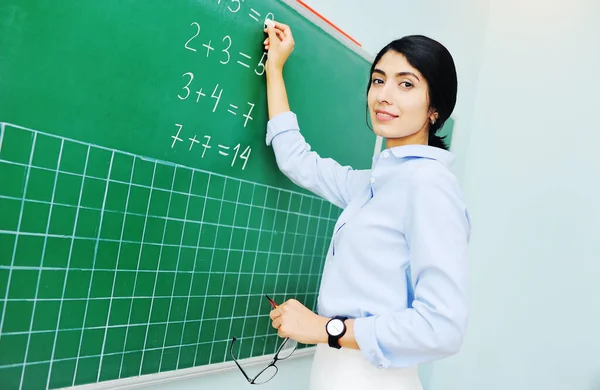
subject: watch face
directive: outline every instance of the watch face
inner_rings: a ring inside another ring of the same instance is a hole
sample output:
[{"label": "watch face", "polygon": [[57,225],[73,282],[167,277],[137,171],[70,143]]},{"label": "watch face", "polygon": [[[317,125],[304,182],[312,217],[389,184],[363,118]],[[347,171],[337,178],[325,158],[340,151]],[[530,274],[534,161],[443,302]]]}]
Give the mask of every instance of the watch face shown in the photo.
[{"label": "watch face", "polygon": [[343,331],[345,327],[344,323],[340,320],[338,319],[334,319],[330,321],[329,321],[327,325],[327,332],[334,337],[340,335]]}]

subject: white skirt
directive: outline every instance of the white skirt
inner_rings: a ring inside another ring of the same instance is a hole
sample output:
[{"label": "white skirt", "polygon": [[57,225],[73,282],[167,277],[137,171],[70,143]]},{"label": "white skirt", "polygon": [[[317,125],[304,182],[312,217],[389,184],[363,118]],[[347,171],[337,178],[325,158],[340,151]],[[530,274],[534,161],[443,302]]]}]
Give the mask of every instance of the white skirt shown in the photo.
[{"label": "white skirt", "polygon": [[394,368],[378,369],[367,361],[359,350],[343,348],[338,350],[330,347],[326,344],[318,344],[315,353],[312,365],[310,383],[310,390],[349,390],[358,389],[363,390],[367,389],[388,390],[423,390],[418,374],[418,368]]}]

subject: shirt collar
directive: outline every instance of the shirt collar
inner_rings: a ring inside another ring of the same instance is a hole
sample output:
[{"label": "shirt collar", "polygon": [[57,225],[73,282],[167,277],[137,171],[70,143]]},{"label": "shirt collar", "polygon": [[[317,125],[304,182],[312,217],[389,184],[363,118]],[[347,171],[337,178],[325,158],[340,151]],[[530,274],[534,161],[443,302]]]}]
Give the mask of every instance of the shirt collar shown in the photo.
[{"label": "shirt collar", "polygon": [[389,149],[394,156],[398,158],[415,157],[427,158],[437,160],[449,168],[452,164],[454,160],[454,155],[449,151],[436,147],[429,146],[427,145],[413,144],[411,145],[406,145],[394,147]]}]

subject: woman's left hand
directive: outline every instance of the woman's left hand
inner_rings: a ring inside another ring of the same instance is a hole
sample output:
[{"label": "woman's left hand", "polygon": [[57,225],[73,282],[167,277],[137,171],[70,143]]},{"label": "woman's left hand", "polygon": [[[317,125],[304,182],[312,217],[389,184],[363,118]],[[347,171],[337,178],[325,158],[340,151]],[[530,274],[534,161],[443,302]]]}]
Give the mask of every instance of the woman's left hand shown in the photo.
[{"label": "woman's left hand", "polygon": [[271,311],[270,316],[272,320],[272,326],[278,330],[278,336],[284,338],[288,337],[298,342],[305,344],[310,344],[327,343],[326,323],[330,319],[318,315],[310,310],[298,301],[294,299],[290,299]]}]

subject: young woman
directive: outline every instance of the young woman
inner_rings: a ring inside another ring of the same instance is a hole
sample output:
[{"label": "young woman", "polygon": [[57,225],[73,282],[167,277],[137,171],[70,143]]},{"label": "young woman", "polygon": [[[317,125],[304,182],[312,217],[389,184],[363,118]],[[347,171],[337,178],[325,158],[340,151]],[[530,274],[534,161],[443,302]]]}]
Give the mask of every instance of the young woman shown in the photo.
[{"label": "young woman", "polygon": [[300,132],[296,116],[289,108],[282,68],[295,46],[290,27],[281,23],[273,23],[264,30],[269,34],[264,44],[268,54],[266,70],[269,118],[266,142],[273,147],[279,169],[294,182],[342,208],[343,212],[336,223],[326,260],[318,300],[318,315],[294,299],[288,300],[272,311],[270,316],[279,336],[317,346],[311,373],[311,389],[389,389],[416,390],[422,388],[417,373],[417,365],[459,352],[467,324],[467,250],[470,233],[470,222],[457,180],[449,169],[453,158],[442,138],[436,135],[453,110],[456,102],[457,78],[453,58],[443,45],[424,36],[409,36],[389,43],[376,57],[371,67],[367,101],[373,131],[386,139],[386,147],[370,170],[356,170],[320,156],[312,151]]}]

